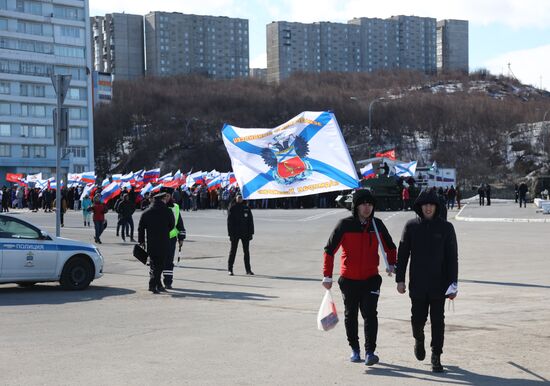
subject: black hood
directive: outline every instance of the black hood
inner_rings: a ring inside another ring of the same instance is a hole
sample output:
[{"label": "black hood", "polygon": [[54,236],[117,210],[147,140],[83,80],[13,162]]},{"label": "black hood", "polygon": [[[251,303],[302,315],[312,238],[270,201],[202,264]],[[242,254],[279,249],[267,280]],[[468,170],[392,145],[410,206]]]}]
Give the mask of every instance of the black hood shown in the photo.
[{"label": "black hood", "polygon": [[435,218],[439,216],[441,208],[440,207],[441,203],[439,198],[435,190],[431,189],[430,190],[421,192],[415,201],[413,207],[413,209],[420,218],[423,218],[423,214],[422,211],[421,206],[425,204],[436,204],[436,209],[434,217]]},{"label": "black hood", "polygon": [[351,210],[354,217],[357,217],[357,208],[360,204],[365,203],[370,203],[374,206],[370,217],[373,217],[375,212],[376,200],[373,194],[367,189],[359,189],[354,192],[352,197],[352,201]]}]

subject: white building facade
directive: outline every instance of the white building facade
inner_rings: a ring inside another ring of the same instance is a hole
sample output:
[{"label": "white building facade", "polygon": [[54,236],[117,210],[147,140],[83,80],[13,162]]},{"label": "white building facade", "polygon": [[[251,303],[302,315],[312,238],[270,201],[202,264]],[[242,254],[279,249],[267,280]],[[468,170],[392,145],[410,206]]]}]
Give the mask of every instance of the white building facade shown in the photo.
[{"label": "white building facade", "polygon": [[67,74],[73,76],[64,106],[69,108],[69,130],[68,147],[64,149],[61,164],[63,172],[79,172],[93,170],[94,166],[91,62],[89,10],[88,0],[0,0],[0,185],[5,182],[5,173],[15,173],[32,174],[40,172],[45,176],[55,175],[56,151],[53,124],[53,110],[56,106],[56,96],[51,80],[52,74]]}]

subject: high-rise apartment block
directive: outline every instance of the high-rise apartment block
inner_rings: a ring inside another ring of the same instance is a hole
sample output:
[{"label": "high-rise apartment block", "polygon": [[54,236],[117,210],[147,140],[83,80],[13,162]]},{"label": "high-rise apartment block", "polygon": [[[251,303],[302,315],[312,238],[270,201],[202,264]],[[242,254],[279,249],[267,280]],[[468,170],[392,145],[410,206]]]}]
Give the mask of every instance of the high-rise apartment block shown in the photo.
[{"label": "high-rise apartment block", "polygon": [[96,16],[91,18],[92,40],[92,54],[94,70],[99,72],[112,73],[114,80],[126,80],[139,78],[144,76],[144,48],[143,25],[143,16],[120,13],[114,13],[103,16]]},{"label": "high-rise apartment block", "polygon": [[88,0],[0,0],[0,181],[4,180],[5,173],[43,173],[47,176],[55,173],[56,157],[52,112],[56,105],[56,96],[50,76],[54,74],[67,74],[72,76],[65,104],[69,109],[69,131],[68,145],[60,165],[64,172],[80,172],[94,168],[93,138],[93,121],[91,101],[91,75],[90,26],[88,20]]},{"label": "high-rise apartment block", "polygon": [[267,78],[269,82],[276,81],[286,78],[294,71],[317,72],[333,71],[338,72],[348,72],[359,71],[361,67],[360,46],[360,31],[357,26],[346,24],[324,22],[308,24],[289,22],[274,22],[267,25]]},{"label": "high-rise apartment block", "polygon": [[398,29],[399,33],[397,45],[399,51],[398,56],[399,60],[399,64],[398,68],[416,70],[428,73],[436,73],[436,19],[423,17],[409,16],[394,16],[390,19],[398,22]]},{"label": "high-rise apartment block", "polygon": [[[406,69],[432,73],[437,72],[437,24],[436,19],[412,16],[395,16],[387,19],[369,18],[354,18],[347,23],[332,23],[324,22],[308,24],[280,21],[267,24],[267,82],[277,82],[288,77],[294,71],[317,72],[333,71],[340,72],[371,72],[379,70]],[[450,36],[449,41],[456,39],[456,34]],[[458,55],[463,55],[464,49]]]},{"label": "high-rise apartment block", "polygon": [[178,13],[152,12],[145,16],[146,66],[148,75],[157,76],[199,73],[214,78],[229,78],[248,77],[249,69],[249,35],[248,20],[235,18],[193,15]]},{"label": "high-rise apartment block", "polygon": [[468,40],[468,21],[460,20],[442,20],[437,22],[437,66],[438,72],[453,71],[462,71],[467,73],[469,71]]}]

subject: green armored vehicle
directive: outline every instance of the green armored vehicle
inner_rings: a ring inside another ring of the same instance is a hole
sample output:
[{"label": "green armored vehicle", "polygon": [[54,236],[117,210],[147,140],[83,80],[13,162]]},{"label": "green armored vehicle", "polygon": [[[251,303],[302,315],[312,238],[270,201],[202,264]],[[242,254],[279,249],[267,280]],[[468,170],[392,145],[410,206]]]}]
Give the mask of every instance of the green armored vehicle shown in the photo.
[{"label": "green armored vehicle", "polygon": [[[363,164],[372,163],[374,168],[377,172],[374,178],[364,179],[361,180],[361,187],[368,189],[373,193],[376,198],[376,210],[380,211],[399,210],[403,209],[402,193],[404,181],[393,176],[388,177],[389,169],[401,161],[390,160],[384,157],[376,157],[370,159],[357,162]],[[412,205],[421,190],[414,184],[414,178],[405,183],[409,189],[409,209]],[[351,208],[351,194],[337,197],[336,201],[341,207]]]}]

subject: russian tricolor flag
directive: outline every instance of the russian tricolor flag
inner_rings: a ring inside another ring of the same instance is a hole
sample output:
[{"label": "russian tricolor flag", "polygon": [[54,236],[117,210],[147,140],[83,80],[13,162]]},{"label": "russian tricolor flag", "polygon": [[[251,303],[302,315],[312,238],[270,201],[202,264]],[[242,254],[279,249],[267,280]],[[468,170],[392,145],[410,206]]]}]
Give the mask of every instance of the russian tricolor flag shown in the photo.
[{"label": "russian tricolor flag", "polygon": [[157,180],[160,176],[160,168],[155,168],[157,169],[148,170],[144,172],[143,178],[143,182],[145,183],[152,182],[156,182]]},{"label": "russian tricolor flag", "polygon": [[186,184],[188,187],[191,187],[196,184],[200,184],[204,183],[203,171],[199,171],[188,175],[187,179]]},{"label": "russian tricolor flag", "polygon": [[221,185],[222,180],[221,176],[217,176],[208,183],[207,187],[208,191],[212,191],[222,186]]},{"label": "russian tricolor flag", "polygon": [[86,172],[82,173],[80,182],[81,181],[83,183],[90,184],[94,184],[96,180],[96,177],[95,172],[89,171],[91,172]]},{"label": "russian tricolor flag", "polygon": [[135,183],[134,174],[135,173],[131,172],[121,176],[121,181],[124,183],[129,183],[132,185]]},{"label": "russian tricolor flag", "polygon": [[145,194],[149,193],[153,188],[153,187],[151,183],[147,183],[141,190],[140,194],[142,195],[140,196],[145,196]]},{"label": "russian tricolor flag", "polygon": [[106,204],[110,199],[112,199],[120,194],[121,192],[120,184],[116,182],[111,183],[105,187],[101,193],[101,201]]},{"label": "russian tricolor flag", "polygon": [[376,177],[372,163],[369,163],[364,167],[360,169],[361,174],[365,180],[366,179],[374,178]]},{"label": "russian tricolor flag", "polygon": [[172,176],[172,172],[168,173],[159,178],[158,177],[158,182],[171,181],[172,181],[173,177]]}]

